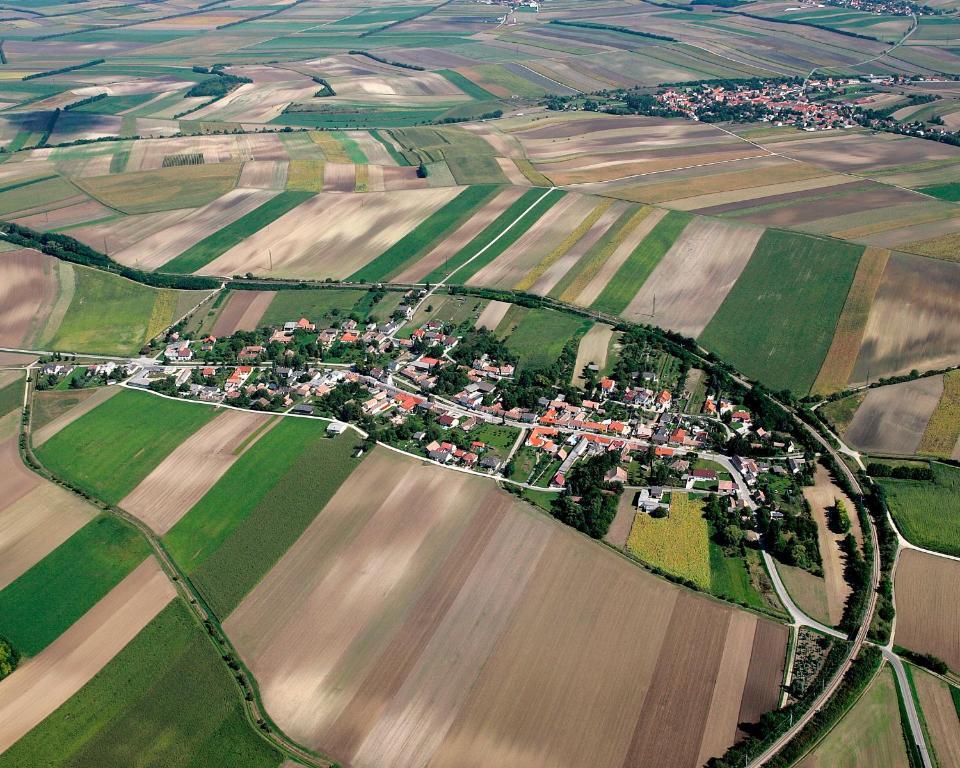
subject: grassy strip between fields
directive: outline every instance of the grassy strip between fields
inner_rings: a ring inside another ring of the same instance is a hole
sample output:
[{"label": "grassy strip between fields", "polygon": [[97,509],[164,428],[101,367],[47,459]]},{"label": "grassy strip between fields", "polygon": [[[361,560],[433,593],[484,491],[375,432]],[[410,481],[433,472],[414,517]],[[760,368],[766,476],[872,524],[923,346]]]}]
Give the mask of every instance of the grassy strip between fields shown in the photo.
[{"label": "grassy strip between fields", "polygon": [[190,435],[214,417],[215,409],[185,404],[134,391],[124,391],[104,402],[56,434],[36,450],[37,457],[55,475],[88,494],[114,504],[118,503],[155,467]]},{"label": "grassy strip between fields", "polygon": [[[501,254],[566,194],[562,191],[545,194],[541,189],[532,189],[526,192],[495,220],[442,267],[434,270],[424,279],[428,282],[437,282],[472,259],[470,263],[458,271],[450,282],[456,284],[466,283],[471,277]],[[515,221],[513,226],[500,237]],[[474,259],[482,250],[483,254]]]},{"label": "grassy strip between fields", "polygon": [[178,599],[172,602],[93,678],[44,721],[4,753],[3,763],[11,768],[78,766],[162,765],[168,768],[201,768],[218,764],[235,768],[276,768],[284,757],[254,732],[245,718],[231,678],[184,604]]},{"label": "grassy strip between fields", "polygon": [[465,189],[377,257],[349,277],[350,281],[376,281],[387,280],[424,255],[450,233],[455,230],[498,191],[499,187],[492,185],[477,185]]},{"label": "grassy strip between fields", "polygon": [[0,592],[0,635],[6,637],[23,656],[32,656],[44,649],[92,607],[149,555],[149,548],[144,539],[128,525],[113,517],[99,515]]},{"label": "grassy strip between fields", "polygon": [[745,269],[699,338],[704,346],[735,365],[746,375],[759,380],[774,390],[788,389],[799,394],[806,394],[814,383],[832,341],[839,317],[864,248],[859,245],[782,231],[767,230],[760,239]]},{"label": "grassy strip between fields", "polygon": [[[188,559],[193,581],[219,617],[226,617],[300,536],[358,463],[350,457],[357,444],[352,433],[333,439],[325,437],[323,422],[287,419],[295,424],[281,424],[266,435],[245,454],[174,530],[167,538],[173,552],[181,559]],[[286,440],[277,450],[285,455],[265,467],[263,445],[276,446],[278,429]],[[204,547],[207,554],[198,566],[191,549],[191,528],[200,529],[205,538],[193,540],[192,548]],[[260,464],[243,461],[252,455],[261,458]],[[247,470],[242,474],[232,472],[242,465]]]},{"label": "grassy strip between fields", "polygon": [[279,194],[225,227],[203,239],[163,265],[159,270],[176,273],[189,273],[201,269],[231,248],[313,196],[314,192],[288,190]]},{"label": "grassy strip between fields", "polygon": [[654,227],[629,256],[590,307],[618,315],[627,307],[650,275],[693,217],[690,213],[670,210]]}]

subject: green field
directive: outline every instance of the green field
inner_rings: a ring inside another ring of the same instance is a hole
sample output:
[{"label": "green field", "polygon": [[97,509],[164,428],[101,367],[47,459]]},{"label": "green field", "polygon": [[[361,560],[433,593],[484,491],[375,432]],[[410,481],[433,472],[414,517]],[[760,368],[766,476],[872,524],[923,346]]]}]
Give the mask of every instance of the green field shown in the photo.
[{"label": "green field", "polygon": [[3,765],[16,768],[96,766],[100,768],[128,768],[132,766],[162,766],[166,768],[205,768],[213,765],[234,768],[276,768],[284,758],[256,733],[244,717],[236,687],[216,651],[179,598],[170,604],[87,684],[3,755]]},{"label": "green field", "polygon": [[479,101],[490,100],[495,100],[497,97],[489,91],[483,88],[454,70],[446,69],[442,69],[437,72],[454,85],[458,87],[468,96]]},{"label": "green field", "polygon": [[392,142],[385,137],[377,130],[371,130],[370,135],[377,141],[384,146],[388,153],[398,166],[410,166],[411,162],[402,154],[400,153]]},{"label": "green field", "polygon": [[630,303],[654,269],[692,219],[692,215],[684,212],[670,211],[654,227],[631,254],[592,304],[592,308],[615,314],[622,312]]},{"label": "green field", "polygon": [[340,131],[333,132],[334,137],[342,145],[350,161],[355,164],[367,164],[369,161],[360,146],[356,141]]},{"label": "green field", "polygon": [[145,93],[120,96],[109,96],[74,108],[70,111],[99,114],[112,115],[137,107],[156,97],[158,93]]},{"label": "green field", "polygon": [[362,289],[350,289],[332,288],[328,289],[277,291],[260,322],[261,325],[280,325],[285,322],[298,320],[304,317],[315,323],[318,329],[322,329],[326,324],[335,324],[338,317],[349,315],[352,309],[369,293]]},{"label": "green field", "polygon": [[349,277],[349,281],[381,281],[388,280],[431,250],[434,246],[457,228],[498,191],[497,186],[474,186],[465,189],[377,257]]},{"label": "green field", "polygon": [[[750,572],[743,556],[728,556],[723,549],[711,539],[709,543],[710,553],[711,592],[720,597],[761,610],[769,610],[770,606],[764,601],[751,580]],[[754,567],[763,568],[755,551],[756,562]]]},{"label": "green field", "polygon": [[214,408],[181,403],[142,392],[125,391],[107,400],[56,434],[36,450],[37,457],[54,474],[93,496],[115,504],[125,497],[140,481],[185,439],[215,416]]},{"label": "green field", "polygon": [[72,265],[75,276],[75,290],[68,308],[52,339],[46,343],[49,348],[63,351],[123,355],[136,354],[143,345],[172,322],[179,302],[180,292],[170,289],[154,289],[112,274],[91,268]]},{"label": "green field", "polygon": [[150,551],[147,542],[129,526],[112,517],[102,515],[90,522],[0,592],[0,634],[10,640],[22,655],[33,656],[56,639],[146,558]]},{"label": "green field", "polygon": [[313,196],[314,192],[298,191],[284,191],[220,230],[198,242],[162,266],[159,271],[178,273],[189,273],[199,270],[230,249]]},{"label": "green field", "polygon": [[936,479],[932,482],[883,478],[875,478],[886,493],[888,507],[903,535],[913,544],[960,557],[960,469],[940,463],[930,463]]},{"label": "green field", "polygon": [[817,410],[828,422],[836,433],[842,437],[855,415],[857,410],[867,395],[864,393],[858,393],[826,403]]},{"label": "green field", "polygon": [[557,362],[564,347],[571,339],[586,332],[590,324],[589,320],[549,309],[535,308],[524,313],[515,329],[506,339],[506,347],[519,357],[518,369],[539,369],[548,367]]},{"label": "green field", "polygon": [[919,188],[917,191],[945,200],[953,202],[960,202],[960,183],[956,182],[935,185]]},{"label": "green field", "polygon": [[8,383],[0,387],[0,417],[1,417],[20,407],[23,400],[24,384],[23,375],[19,373],[17,377]]},{"label": "green field", "polygon": [[358,463],[351,458],[358,441],[353,432],[332,440],[325,436],[324,423],[305,419],[285,419],[246,452],[203,499],[164,538],[175,557],[188,571],[216,614],[224,618],[260,580],[302,533]]},{"label": "green field", "polygon": [[508,180],[494,156],[490,154],[479,154],[463,151],[449,151],[444,153],[444,159],[457,184],[506,184]]},{"label": "green field", "polygon": [[531,189],[525,193],[441,268],[436,269],[424,278],[426,282],[438,282],[472,258],[473,260],[467,266],[457,271],[450,282],[454,284],[464,284],[475,274],[501,254],[554,205],[563,197],[564,192],[545,194],[541,189]]},{"label": "green field", "polygon": [[304,127],[335,129],[381,128],[404,127],[431,123],[445,112],[446,108],[400,109],[383,109],[379,107],[354,111],[294,112],[285,113],[270,121],[274,124]]},{"label": "green field", "polygon": [[788,389],[798,394],[806,394],[815,380],[831,343],[839,316],[855,273],[863,246],[769,229],[763,234],[745,270],[699,338],[700,343],[735,365],[746,375],[759,380],[774,390]]},{"label": "green field", "polygon": [[708,524],[703,516],[702,503],[698,498],[676,492],[672,495],[669,517],[657,519],[645,514],[637,514],[627,541],[627,550],[642,561],[675,575],[689,580],[708,591],[711,586],[711,559]]}]

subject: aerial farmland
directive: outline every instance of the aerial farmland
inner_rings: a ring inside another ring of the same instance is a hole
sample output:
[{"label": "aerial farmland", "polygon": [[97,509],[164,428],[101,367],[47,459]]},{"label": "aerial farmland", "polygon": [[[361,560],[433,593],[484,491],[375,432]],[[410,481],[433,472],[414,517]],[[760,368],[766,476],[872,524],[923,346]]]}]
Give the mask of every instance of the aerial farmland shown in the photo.
[{"label": "aerial farmland", "polygon": [[946,768],[960,765],[960,329],[960,5],[954,0],[656,0],[450,0],[153,2],[17,0],[0,17],[0,766],[227,768],[700,768]]}]

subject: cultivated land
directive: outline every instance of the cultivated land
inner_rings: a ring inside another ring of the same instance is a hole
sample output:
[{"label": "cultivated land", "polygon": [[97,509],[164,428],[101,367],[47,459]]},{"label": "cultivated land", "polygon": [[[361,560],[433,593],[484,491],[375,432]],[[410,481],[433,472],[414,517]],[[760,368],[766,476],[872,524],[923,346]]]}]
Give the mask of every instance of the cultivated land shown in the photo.
[{"label": "cultivated land", "polygon": [[[551,765],[697,764],[702,751],[715,754],[733,740],[738,720],[751,719],[776,701],[786,634],[780,627],[671,587],[542,517],[484,481],[422,465],[378,448],[355,472],[286,555],[225,624],[261,683],[267,708],[287,732],[354,765],[523,765],[532,750]],[[586,702],[561,692],[604,681],[608,695]],[[703,680],[715,680],[723,662],[724,688],[704,687]],[[601,612],[589,624],[579,620],[590,605]],[[451,648],[459,649],[456,665],[450,662]],[[618,726],[609,729],[614,709]]]},{"label": "cultivated land", "polygon": [[960,563],[913,550],[907,550],[902,553],[896,574],[897,614],[895,641],[900,646],[919,652],[933,654],[947,663],[955,672],[960,670],[960,633],[956,630],[960,624],[960,607],[954,598],[960,586]]},{"label": "cultivated land", "polygon": [[602,372],[607,363],[607,359],[614,333],[613,327],[602,323],[598,323],[593,325],[587,333],[581,338],[574,367],[573,384],[581,386],[585,383],[582,374],[586,365],[595,364]]},{"label": "cultivated land", "polygon": [[249,291],[241,290],[229,292],[210,330],[211,334],[215,336],[228,336],[238,331],[245,330],[249,331],[257,328],[265,312],[277,294],[267,291]]},{"label": "cultivated land", "polygon": [[960,480],[960,469],[942,463],[934,463],[930,465],[935,477],[933,481],[902,480],[890,478],[878,478],[877,482],[881,484],[885,491],[889,508],[901,532],[909,541],[926,548],[960,557]]},{"label": "cultivated land", "polygon": [[911,672],[934,752],[940,765],[946,768],[960,765],[960,714],[954,698],[960,692],[955,689],[952,695],[950,685],[918,668],[913,668]]},{"label": "cultivated land", "polygon": [[943,395],[943,379],[938,375],[871,389],[855,412],[853,418],[842,437],[853,447],[866,452],[912,455],[916,452],[931,416]]},{"label": "cultivated land", "polygon": [[668,517],[657,519],[645,514],[636,514],[626,545],[630,552],[643,561],[670,573],[690,580],[705,590],[709,590],[711,582],[710,566],[709,533],[707,521],[703,517],[702,504],[698,497],[677,492],[671,495],[670,513]]},{"label": "cultivated land", "polygon": [[32,348],[44,326],[44,319],[50,312],[58,294],[58,283],[56,273],[56,261],[36,251],[27,249],[18,249],[0,253],[0,341],[4,346]]}]

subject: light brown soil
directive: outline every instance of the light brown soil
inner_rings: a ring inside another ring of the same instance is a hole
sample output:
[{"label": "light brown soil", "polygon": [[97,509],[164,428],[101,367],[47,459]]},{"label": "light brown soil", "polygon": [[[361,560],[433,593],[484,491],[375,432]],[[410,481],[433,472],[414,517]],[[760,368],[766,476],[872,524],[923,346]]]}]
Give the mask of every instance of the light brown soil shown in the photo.
[{"label": "light brown soil", "polygon": [[885,376],[908,373],[912,369],[926,370],[952,366],[960,363],[960,291],[960,263],[895,253],[889,259],[872,307],[851,383],[859,383],[866,380],[868,373],[872,380]]},{"label": "light brown soil", "polygon": [[960,602],[955,598],[960,590],[960,562],[908,549],[901,554],[895,577],[895,588],[897,615],[895,634],[896,644],[914,651],[933,654],[943,660],[955,671],[960,671]]},{"label": "light brown soil", "polygon": [[857,410],[843,437],[845,441],[860,451],[904,455],[911,455],[915,453],[931,416],[938,404],[943,392],[943,376],[934,376],[871,389]]},{"label": "light brown soil", "polygon": [[114,259],[124,264],[147,270],[156,269],[192,246],[230,224],[272,198],[275,193],[261,189],[234,189],[216,200],[196,210],[169,227],[150,235],[113,255]]},{"label": "light brown soil", "polygon": [[228,336],[240,330],[255,330],[259,325],[260,320],[275,296],[275,292],[265,291],[233,291],[219,315],[211,331],[211,336]]},{"label": "light brown soil", "polygon": [[16,501],[0,510],[0,590],[5,587],[62,543],[87,522],[96,514],[96,510],[72,494],[51,483],[44,482]]},{"label": "light brown soil", "polygon": [[938,762],[941,768],[960,768],[960,721],[948,685],[932,675],[914,668],[913,676],[921,706],[930,734],[930,739]]},{"label": "light brown soil", "polygon": [[656,315],[651,321],[657,325],[695,338],[703,331],[739,277],[750,258],[763,230],[759,227],[741,225],[697,217],[687,226],[651,274],[623,314],[627,318],[635,321],[649,323],[655,295],[656,299]]},{"label": "light brown soil", "polygon": [[57,417],[47,424],[39,428],[31,434],[31,441],[35,448],[40,446],[64,428],[122,390],[119,386],[97,388],[78,405]]},{"label": "light brown soil", "polygon": [[96,674],[145,627],[177,593],[155,559],[150,557],[130,574],[47,648],[21,665],[14,673],[0,682],[0,754],[7,749],[73,695]]},{"label": "light brown soil", "polygon": [[356,181],[356,167],[352,164],[328,162],[325,166],[324,173],[324,180],[323,189],[327,192],[354,192]]},{"label": "light brown soil", "polygon": [[824,578],[816,576],[801,568],[778,563],[776,567],[790,596],[798,606],[808,615],[824,624],[830,624],[829,606]]},{"label": "light brown soil", "polygon": [[509,187],[499,193],[446,238],[422,258],[409,266],[392,279],[397,282],[406,283],[418,282],[435,269],[443,265],[445,261],[456,254],[490,224],[524,193],[524,189],[517,187]]},{"label": "light brown soil", "polygon": [[486,329],[492,331],[497,327],[511,306],[510,302],[504,302],[495,300],[491,300],[486,306],[479,316],[475,325],[479,329]]},{"label": "light brown soil", "polygon": [[0,498],[6,506],[12,504],[42,483],[39,476],[30,471],[23,465],[18,448],[18,438],[15,433],[0,440]]},{"label": "light brown soil", "polygon": [[0,253],[0,345],[17,348],[23,348],[29,339],[37,333],[42,326],[44,315],[41,308],[53,306],[57,291],[57,282],[54,273],[54,259],[32,249],[19,249]]},{"label": "light brown soil", "polygon": [[626,490],[620,498],[617,513],[606,534],[603,539],[619,548],[624,548],[635,518],[636,510],[633,501],[636,491]]},{"label": "light brown soil", "polygon": [[520,170],[511,158],[505,157],[497,157],[496,160],[501,169],[511,184],[519,186],[531,186],[531,182]]},{"label": "light brown soil", "polygon": [[[437,188],[399,192],[374,192],[347,195],[323,192],[317,195],[268,225],[212,262],[203,271],[216,274],[236,274],[250,271],[288,277],[321,278],[345,278],[380,254],[456,195],[458,188]],[[268,256],[271,251],[274,271],[270,273]]]},{"label": "light brown soil", "polygon": [[823,466],[818,464],[815,475],[815,486],[803,487],[803,493],[811,508],[812,514],[818,529],[818,542],[822,561],[830,624],[836,626],[841,620],[845,603],[851,590],[844,578],[844,558],[841,548],[841,542],[845,536],[833,532],[828,525],[828,508],[833,507],[838,499],[842,500],[852,521],[857,519],[856,510],[849,498],[833,484],[829,473]]},{"label": "light brown soil", "polygon": [[[120,502],[119,506],[149,525],[159,535],[163,535],[202,498],[239,457],[238,449],[247,437],[261,429],[272,417],[243,411],[227,410],[193,434],[171,453]],[[260,430],[255,439],[263,434]]]},{"label": "light brown soil", "polygon": [[[192,209],[187,208],[153,213],[130,215],[100,224],[78,227],[69,231],[69,235],[95,249],[112,255],[155,233],[170,227],[191,213]],[[151,142],[138,142],[135,146],[142,143],[147,145]]]},{"label": "light brown soil", "polygon": [[758,721],[763,714],[776,708],[779,701],[785,663],[784,651],[788,641],[789,631],[786,626],[768,621],[758,621],[754,638],[750,666],[744,688],[744,693],[738,718],[738,723],[753,723]]},{"label": "light brown soil", "polygon": [[602,323],[595,323],[582,338],[579,344],[572,383],[576,386],[583,386],[585,382],[582,373],[585,366],[591,363],[595,364],[602,370],[606,364],[610,341],[614,332],[613,327]]}]

